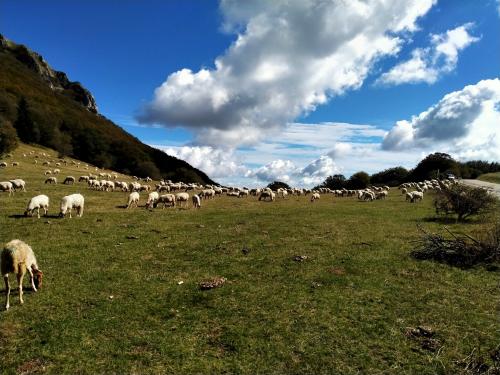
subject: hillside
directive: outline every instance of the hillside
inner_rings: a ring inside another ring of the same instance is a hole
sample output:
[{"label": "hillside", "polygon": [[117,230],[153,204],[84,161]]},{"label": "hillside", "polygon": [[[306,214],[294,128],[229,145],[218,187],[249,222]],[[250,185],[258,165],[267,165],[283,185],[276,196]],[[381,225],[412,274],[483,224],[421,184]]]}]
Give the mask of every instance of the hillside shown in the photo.
[{"label": "hillside", "polygon": [[183,161],[168,155],[161,151],[146,145],[97,112],[97,106],[91,93],[79,83],[70,81],[64,73],[52,70],[42,57],[24,46],[13,43],[0,35],[0,127],[14,125],[21,140],[42,145],[57,150],[60,154],[74,157],[97,166],[143,177],[164,178],[189,182],[214,183],[206,174]]}]

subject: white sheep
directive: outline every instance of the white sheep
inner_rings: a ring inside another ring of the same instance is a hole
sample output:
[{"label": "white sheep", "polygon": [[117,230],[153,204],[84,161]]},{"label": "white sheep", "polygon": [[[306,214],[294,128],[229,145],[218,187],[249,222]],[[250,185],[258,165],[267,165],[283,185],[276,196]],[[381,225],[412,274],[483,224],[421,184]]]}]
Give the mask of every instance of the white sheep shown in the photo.
[{"label": "white sheep", "polygon": [[44,175],[51,175],[52,173],[52,171],[50,170],[46,170],[44,173]]},{"label": "white sheep", "polygon": [[167,205],[170,206],[175,207],[176,199],[175,195],[173,194],[165,194],[160,196],[157,202],[157,204],[163,203],[163,210]]},{"label": "white sheep", "polygon": [[57,168],[53,170],[53,174],[59,174],[60,173],[60,169],[57,169]]},{"label": "white sheep", "polygon": [[67,176],[63,182],[63,184],[74,184],[75,182],[75,177],[71,176]]},{"label": "white sheep", "polygon": [[61,199],[60,210],[60,217],[64,217],[69,211],[69,217],[72,218],[72,212],[71,214],[72,209],[76,209],[77,213],[77,216],[81,217],[83,215],[84,207],[84,197],[80,194],[70,194],[72,195],[65,196]]},{"label": "white sheep", "polygon": [[25,216],[33,216],[33,213],[36,208],[37,211],[37,217],[40,218],[40,208],[44,208],[44,215],[46,216],[48,212],[49,202],[49,198],[45,195],[39,195],[32,198],[31,199],[28,204],[27,208],[25,212]]},{"label": "white sheep", "polygon": [[57,184],[57,178],[55,177],[50,177],[45,180],[45,184],[53,184],[51,183]]},{"label": "white sheep", "polygon": [[410,201],[412,203],[423,200],[423,192],[415,191],[413,192],[412,193],[412,197]]},{"label": "white sheep", "polygon": [[187,193],[177,193],[175,197],[176,197],[176,202],[179,202],[179,206],[181,206],[181,201],[186,208],[188,206],[189,198],[189,194]]},{"label": "white sheep", "polygon": [[275,193],[269,189],[270,190],[263,190],[260,194],[258,199],[259,201],[264,200],[270,199],[268,200],[273,201],[275,200]]},{"label": "white sheep", "polygon": [[151,192],[148,196],[148,198],[146,204],[146,208],[150,208],[154,207],[159,198],[159,196],[158,192]]},{"label": "white sheep", "polygon": [[1,271],[6,287],[6,298],[5,309],[8,310],[10,306],[9,299],[11,290],[9,280],[9,273],[16,273],[18,283],[20,304],[23,304],[23,291],[22,284],[25,273],[28,272],[30,276],[30,281],[33,291],[35,292],[41,287],[43,274],[41,270],[39,269],[35,255],[31,247],[24,242],[16,239],[11,241],[5,245],[1,255]]},{"label": "white sheep", "polygon": [[139,200],[140,196],[138,192],[133,192],[129,194],[127,206],[126,208],[129,208],[133,205],[131,204],[135,204],[136,207],[138,207]]},{"label": "white sheep", "polygon": [[315,202],[313,201],[318,200],[320,199],[320,194],[316,192],[317,193],[313,193],[311,196],[311,202]]},{"label": "white sheep", "polygon": [[7,167],[7,163],[5,162],[0,162],[0,167],[4,168]]},{"label": "white sheep", "polygon": [[13,188],[13,184],[9,181],[3,181],[5,182],[0,182],[0,191],[7,191],[9,192],[9,196],[13,193],[14,189]]},{"label": "white sheep", "polygon": [[199,195],[196,194],[192,196],[192,201],[194,209],[195,208],[201,208],[201,200]]},{"label": "white sheep", "polygon": [[405,195],[405,200],[408,201],[413,202],[413,193],[411,192],[407,192]]},{"label": "white sheep", "polygon": [[14,191],[18,189],[23,190],[21,191],[26,191],[25,186],[26,184],[24,180],[20,179],[15,179],[11,180],[8,180],[12,183]]}]

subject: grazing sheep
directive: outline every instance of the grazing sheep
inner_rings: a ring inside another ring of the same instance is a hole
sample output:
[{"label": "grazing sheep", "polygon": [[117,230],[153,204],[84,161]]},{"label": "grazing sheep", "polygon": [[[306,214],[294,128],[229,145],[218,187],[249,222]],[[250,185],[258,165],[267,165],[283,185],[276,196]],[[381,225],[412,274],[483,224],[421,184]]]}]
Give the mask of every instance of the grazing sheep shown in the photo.
[{"label": "grazing sheep", "polygon": [[[179,206],[185,205],[183,206],[186,207],[188,206],[189,198],[189,194],[184,192],[185,193],[177,193],[175,197],[176,197],[176,202],[179,202]],[[182,202],[183,204],[180,203]]]},{"label": "grazing sheep", "polygon": [[201,196],[205,199],[211,199],[215,197],[215,190],[213,189],[206,189],[201,192]]},{"label": "grazing sheep", "polygon": [[78,182],[83,182],[81,181],[88,182],[90,178],[88,177],[90,176],[80,176],[78,180]]},{"label": "grazing sheep", "polygon": [[57,168],[53,170],[53,174],[59,174],[60,173],[60,169],[57,169]]},{"label": "grazing sheep", "polygon": [[412,203],[423,200],[423,192],[415,191],[413,192],[412,193],[412,197],[410,201]]},{"label": "grazing sheep", "polygon": [[275,193],[269,189],[270,190],[263,190],[260,194],[258,199],[259,201],[264,200],[270,199],[268,200],[273,201],[275,200]]},{"label": "grazing sheep", "polygon": [[0,165],[0,167],[4,168],[7,167],[7,163],[5,162],[1,162]]},{"label": "grazing sheep", "polygon": [[75,182],[75,177],[71,176],[67,176],[63,182],[63,184],[74,184]]},{"label": "grazing sheep", "polygon": [[84,197],[80,194],[73,194],[66,196],[61,199],[60,210],[60,217],[64,217],[69,211],[69,217],[72,218],[72,212],[71,214],[72,209],[76,209],[77,213],[77,216],[81,217],[83,215],[84,207]]},{"label": "grazing sheep", "polygon": [[9,192],[9,196],[13,193],[14,189],[13,188],[13,184],[9,181],[5,181],[7,182],[0,182],[0,191],[7,191]]},{"label": "grazing sheep", "polygon": [[17,239],[11,241],[5,245],[1,255],[1,272],[3,276],[6,288],[6,298],[5,309],[8,310],[10,306],[9,299],[11,290],[9,280],[9,273],[16,273],[18,283],[20,304],[23,304],[23,291],[22,284],[25,273],[28,272],[30,276],[30,281],[33,291],[35,292],[41,287],[43,274],[41,270],[39,269],[35,255],[31,247],[22,241]]},{"label": "grazing sheep", "polygon": [[162,210],[163,209],[168,205],[169,206],[175,207],[176,199],[175,195],[171,194],[165,194],[160,196],[156,204],[164,203],[163,204]]},{"label": "grazing sheep", "polygon": [[413,200],[413,196],[412,192],[407,192],[405,195],[405,200],[408,201],[412,202]]},{"label": "grazing sheep", "polygon": [[50,170],[46,170],[44,173],[44,175],[51,175],[52,173],[52,171]]},{"label": "grazing sheep", "polygon": [[148,196],[148,197],[145,208],[150,208],[154,207],[159,198],[159,196],[158,192],[151,192]]},{"label": "grazing sheep", "polygon": [[376,193],[376,198],[377,200],[384,199],[387,197],[388,193],[388,192],[384,190]]},{"label": "grazing sheep", "polygon": [[20,179],[15,179],[11,180],[8,180],[12,183],[14,191],[15,191],[18,189],[24,191],[26,191],[25,186],[26,184],[24,180]]},{"label": "grazing sheep", "polygon": [[318,193],[313,193],[311,196],[311,202],[315,202],[313,201],[320,199],[320,194]]},{"label": "grazing sheep", "polygon": [[133,192],[131,193],[130,193],[128,198],[127,209],[131,207],[133,203],[136,207],[138,207],[139,200],[140,196],[138,192]]},{"label": "grazing sheep", "polygon": [[57,178],[55,177],[50,177],[45,180],[45,184],[48,184],[46,183],[53,184],[51,183],[57,184]]},{"label": "grazing sheep", "polygon": [[15,167],[15,166],[19,166],[19,162],[12,162],[12,166]]},{"label": "grazing sheep", "polygon": [[195,208],[201,208],[201,201],[200,196],[195,194],[195,195],[192,196],[192,201],[194,209]]},{"label": "grazing sheep", "polygon": [[40,208],[44,208],[44,215],[46,216],[48,212],[49,202],[49,198],[45,195],[39,195],[32,198],[31,199],[28,204],[27,208],[25,212],[25,216],[33,216],[33,213],[36,208],[37,211],[37,217],[40,218]]},{"label": "grazing sheep", "polygon": [[404,196],[408,191],[407,188],[402,188],[401,191],[401,192]]}]

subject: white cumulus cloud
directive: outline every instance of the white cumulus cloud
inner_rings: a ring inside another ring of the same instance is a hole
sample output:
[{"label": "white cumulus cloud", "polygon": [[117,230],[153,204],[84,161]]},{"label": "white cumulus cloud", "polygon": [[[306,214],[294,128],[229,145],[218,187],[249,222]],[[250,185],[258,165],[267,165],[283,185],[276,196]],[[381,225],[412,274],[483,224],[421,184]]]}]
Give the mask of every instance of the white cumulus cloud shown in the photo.
[{"label": "white cumulus cloud", "polygon": [[459,52],[480,39],[468,33],[473,26],[471,22],[450,30],[442,34],[435,34],[431,35],[431,46],[427,48],[418,48],[412,51],[411,58],[408,60],[400,63],[387,72],[381,75],[376,83],[395,85],[406,83],[415,83],[424,82],[430,84],[434,83],[444,74],[453,71],[457,66]]},{"label": "white cumulus cloud", "polygon": [[183,160],[206,173],[210,178],[215,179],[223,177],[224,178],[243,175],[247,172],[247,168],[242,164],[234,154],[234,150],[230,149],[221,149],[208,146],[183,146],[179,147],[173,146],[155,146],[168,154]]},{"label": "white cumulus cloud", "polygon": [[388,150],[421,149],[436,150],[450,153],[460,158],[467,159],[481,158],[488,160],[500,160],[500,78],[488,80],[483,80],[474,85],[469,85],[460,90],[447,94],[435,105],[409,120],[398,121],[385,137],[382,144],[383,149]]},{"label": "white cumulus cloud", "polygon": [[382,57],[396,54],[408,33],[417,30],[416,20],[427,12],[437,0],[351,0],[301,0],[249,1],[223,0],[220,5],[225,30],[236,34],[237,38],[224,54],[215,59],[215,68],[194,71],[185,69],[172,73],[162,85],[155,90],[153,101],[144,107],[138,118],[141,123],[185,127],[193,131],[199,144],[232,147],[243,144],[253,144],[265,138],[268,133],[280,129],[298,116],[315,110],[317,106],[326,103],[330,97],[361,86],[374,63]]}]

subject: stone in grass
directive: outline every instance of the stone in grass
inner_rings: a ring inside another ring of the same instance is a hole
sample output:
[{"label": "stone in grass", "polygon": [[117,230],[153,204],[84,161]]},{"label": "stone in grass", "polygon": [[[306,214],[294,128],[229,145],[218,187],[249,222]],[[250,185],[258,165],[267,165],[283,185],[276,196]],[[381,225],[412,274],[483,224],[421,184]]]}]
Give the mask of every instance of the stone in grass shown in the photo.
[{"label": "stone in grass", "polygon": [[199,283],[199,286],[201,290],[207,290],[216,288],[220,287],[226,282],[226,278],[222,277],[213,277],[215,278],[208,279],[203,281]]},{"label": "stone in grass", "polygon": [[304,261],[308,259],[308,256],[304,255],[297,255],[293,257],[293,260],[299,262],[300,262]]},{"label": "stone in grass", "polygon": [[420,346],[423,349],[434,352],[438,350],[442,345],[438,339],[434,338],[435,334],[434,330],[432,328],[425,326],[419,326],[415,328],[411,327],[407,327],[405,333],[406,336],[416,341]]}]

